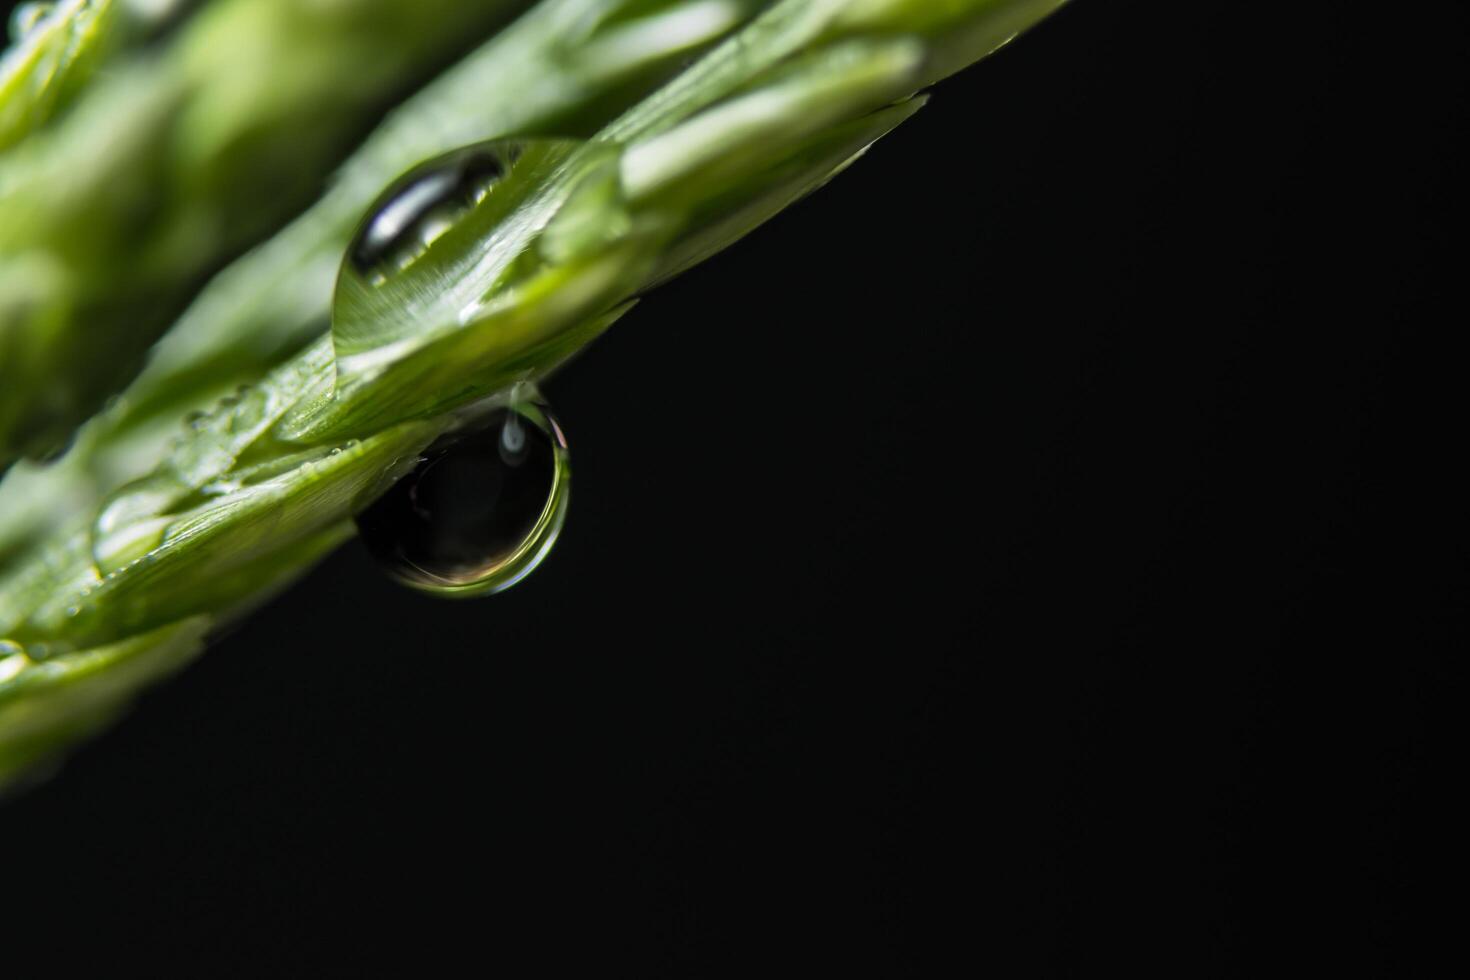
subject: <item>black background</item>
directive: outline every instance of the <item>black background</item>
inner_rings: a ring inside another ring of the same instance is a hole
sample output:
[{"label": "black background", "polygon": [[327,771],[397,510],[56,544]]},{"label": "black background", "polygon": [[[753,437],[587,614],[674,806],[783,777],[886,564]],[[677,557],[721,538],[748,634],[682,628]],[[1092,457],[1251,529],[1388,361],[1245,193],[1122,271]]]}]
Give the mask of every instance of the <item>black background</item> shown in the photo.
[{"label": "black background", "polygon": [[575,487],[565,538],[540,572],[504,596],[447,604],[395,588],[354,543],[237,631],[49,781],[0,809],[1,954],[199,976],[355,973],[407,956],[424,968],[627,976],[813,973],[1092,975],[1107,969],[1197,977],[1317,970],[1384,976],[1420,974],[1451,937],[1450,791],[1451,639],[1463,635],[1463,591],[1449,477],[1463,452],[1458,372],[1443,338],[1463,330],[1453,147],[1464,119],[1464,5],[1170,3],[1078,1],[1032,35],[937,89],[932,105],[831,186],[723,256],[654,294],[549,387],[573,447]]}]

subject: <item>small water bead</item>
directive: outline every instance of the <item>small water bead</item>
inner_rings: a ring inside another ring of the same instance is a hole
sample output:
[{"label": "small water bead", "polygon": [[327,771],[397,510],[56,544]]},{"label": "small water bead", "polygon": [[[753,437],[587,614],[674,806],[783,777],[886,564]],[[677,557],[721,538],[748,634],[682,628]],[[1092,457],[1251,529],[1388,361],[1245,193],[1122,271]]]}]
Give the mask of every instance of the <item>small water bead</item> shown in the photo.
[{"label": "small water bead", "polygon": [[384,279],[389,272],[406,267],[430,244],[447,231],[461,214],[478,204],[513,165],[516,155],[512,144],[492,143],[473,147],[442,157],[411,172],[389,191],[360,228],[348,253],[352,263],[360,273]]},{"label": "small water bead", "polygon": [[10,39],[18,44],[43,19],[52,11],[54,4],[50,2],[27,2],[16,6],[11,13],[8,25]]},{"label": "small water bead", "polygon": [[174,518],[165,513],[186,491],[170,474],[156,474],[131,482],[116,490],[102,505],[92,527],[91,542],[92,556],[99,575],[106,576],[142,557],[161,543]]},{"label": "small water bead", "polygon": [[497,410],[477,430],[453,434],[425,451],[415,469],[356,517],[358,532],[368,549],[389,574],[410,587],[445,596],[475,596],[496,593],[520,581],[548,555],[565,519],[571,471],[566,441],[554,418],[541,405],[532,403]]},{"label": "small water bead", "polygon": [[19,643],[6,639],[0,639],[0,683],[7,681],[18,675],[32,663],[25,650]]}]

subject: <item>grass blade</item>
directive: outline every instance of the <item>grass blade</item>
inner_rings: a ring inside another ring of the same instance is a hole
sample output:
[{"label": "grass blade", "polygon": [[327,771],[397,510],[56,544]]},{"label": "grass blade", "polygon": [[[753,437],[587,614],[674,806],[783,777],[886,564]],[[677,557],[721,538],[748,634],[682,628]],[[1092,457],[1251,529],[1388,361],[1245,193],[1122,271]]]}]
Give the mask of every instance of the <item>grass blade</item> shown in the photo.
[{"label": "grass blade", "polygon": [[191,622],[226,620],[292,578],[349,532],[350,516],[410,468],[430,441],[505,401],[513,385],[543,377],[628,311],[638,295],[664,277],[719,250],[833,176],[923,104],[910,93],[954,69],[962,56],[981,56],[1062,1],[954,0],[936,7],[918,0],[787,2],[776,5],[671,83],[587,140],[543,147],[462,219],[462,232],[435,239],[408,274],[413,316],[339,289],[332,331],[182,432],[155,470],[47,539],[0,579],[0,632],[23,660],[0,685],[26,685],[47,663]]},{"label": "grass blade", "polygon": [[77,94],[101,62],[120,46],[126,31],[118,0],[66,0],[49,9],[33,4],[17,8],[14,16],[28,19],[21,28],[24,32],[0,57],[0,153],[14,145],[47,122]]},{"label": "grass blade", "polygon": [[430,73],[525,5],[527,0],[349,0],[305,5],[294,0],[218,0],[195,13],[156,51],[144,51],[112,71],[106,85],[88,90],[71,112],[0,157],[0,385],[0,469],[18,455],[50,452],[136,372],[143,354],[211,272],[271,232],[318,195],[322,181],[376,117]]}]

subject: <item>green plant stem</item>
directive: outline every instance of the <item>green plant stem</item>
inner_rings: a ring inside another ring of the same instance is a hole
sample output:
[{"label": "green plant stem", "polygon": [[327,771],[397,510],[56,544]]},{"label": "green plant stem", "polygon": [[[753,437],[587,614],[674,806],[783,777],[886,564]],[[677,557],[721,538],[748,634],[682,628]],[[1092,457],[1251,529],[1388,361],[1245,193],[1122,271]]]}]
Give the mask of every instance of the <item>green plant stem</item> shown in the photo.
[{"label": "green plant stem", "polygon": [[[88,87],[69,113],[0,157],[0,387],[0,470],[17,455],[52,452],[137,370],[142,355],[209,275],[228,259],[267,235],[316,196],[321,182],[375,118],[444,62],[526,5],[528,0],[340,0],[308,4],[293,0],[217,0],[192,15],[157,51],[147,50],[111,69],[105,85]],[[30,104],[25,90],[6,91],[1,107]]]},{"label": "green plant stem", "polygon": [[0,681],[0,759],[8,753],[8,714],[38,698],[99,682],[68,671],[92,652],[186,623],[227,621],[304,569],[350,532],[349,516],[413,465],[424,445],[505,398],[512,385],[543,377],[627,312],[642,290],[725,247],[832,177],[923,103],[910,94],[987,53],[1061,4],[1061,0],[786,0],[589,140],[532,145],[497,189],[378,295],[346,278],[334,301],[332,331],[184,430],[155,470],[38,544],[0,583],[0,633],[14,646],[10,681]]},{"label": "green plant stem", "polygon": [[356,223],[381,190],[416,162],[463,145],[510,134],[589,136],[680,69],[682,63],[739,26],[770,0],[547,0],[395,110],[344,165],[324,197],[265,244],[243,256],[213,279],[153,350],[143,370],[117,400],[85,425],[65,457],[49,465],[18,462],[0,484],[0,574],[23,560],[27,545],[58,530],[71,514],[89,510],[119,486],[155,468],[185,415],[205,408],[240,385],[251,383],[326,331],[336,271]]},{"label": "green plant stem", "polygon": [[0,56],[0,153],[15,145],[67,106],[80,92],[100,64],[124,44],[129,28],[123,5],[115,0],[63,0],[44,14]]}]

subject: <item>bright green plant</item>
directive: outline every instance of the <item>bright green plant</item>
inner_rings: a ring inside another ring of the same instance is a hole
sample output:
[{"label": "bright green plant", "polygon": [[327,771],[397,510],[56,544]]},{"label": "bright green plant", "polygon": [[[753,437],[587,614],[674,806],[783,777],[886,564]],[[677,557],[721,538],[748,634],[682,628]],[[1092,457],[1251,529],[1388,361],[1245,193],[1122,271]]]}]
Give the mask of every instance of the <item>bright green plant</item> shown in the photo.
[{"label": "bright green plant", "polygon": [[[179,321],[122,399],[85,426],[71,452],[52,468],[17,467],[0,490],[5,512],[32,514],[32,520],[0,520],[0,781],[111,717],[139,687],[197,653],[211,628],[253,607],[351,534],[351,516],[412,467],[425,447],[545,376],[626,313],[648,288],[711,256],[827,181],[923,105],[916,92],[988,53],[1060,5],[1064,0],[787,0],[777,3],[548,1],[398,111],[346,167],[333,191],[282,233],[217,278]],[[409,265],[370,275],[341,260],[351,228],[376,193],[408,165],[458,145],[494,137],[518,137],[509,172]],[[185,424],[182,414],[207,403],[209,410]]]},{"label": "bright green plant", "polygon": [[[108,30],[113,3],[71,4],[38,22],[7,59],[16,69],[2,84],[22,120],[40,120],[61,97],[76,102],[68,112],[0,155],[0,385],[0,468],[18,454],[50,453],[136,370],[141,356],[209,275],[312,200],[324,179],[376,116],[486,30],[528,5],[528,0],[220,0],[204,5],[171,34],[110,64],[104,83],[72,92],[120,29]],[[51,50],[59,69],[49,73],[41,56]]]}]

